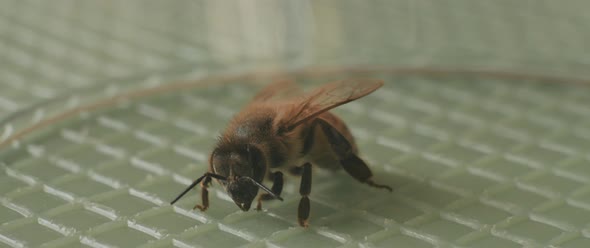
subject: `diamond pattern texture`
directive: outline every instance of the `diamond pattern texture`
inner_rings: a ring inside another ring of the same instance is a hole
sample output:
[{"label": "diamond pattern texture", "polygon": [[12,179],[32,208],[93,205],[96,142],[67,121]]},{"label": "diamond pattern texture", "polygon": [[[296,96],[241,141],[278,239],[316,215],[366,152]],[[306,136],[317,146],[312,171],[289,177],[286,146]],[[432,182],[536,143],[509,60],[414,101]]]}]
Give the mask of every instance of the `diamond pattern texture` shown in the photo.
[{"label": "diamond pattern texture", "polygon": [[[191,210],[199,199],[194,192],[171,207],[168,202],[192,180],[206,171],[206,158],[223,124],[260,88],[250,80],[229,79],[232,83],[163,93],[70,118],[58,125],[34,132],[21,144],[4,151],[2,214],[4,223],[0,228],[1,241],[11,245],[24,244],[34,245],[50,241],[56,245],[71,244],[134,246],[140,244],[155,246],[208,246],[216,243],[237,246],[246,244],[287,246],[360,244],[378,247],[393,243],[421,246],[450,245],[488,247],[503,245],[559,245],[567,242],[582,243],[588,230],[588,180],[582,176],[588,168],[578,165],[588,158],[582,149],[557,141],[575,134],[583,140],[586,131],[581,123],[555,119],[556,124],[535,136],[529,136],[509,123],[533,122],[545,116],[569,111],[565,106],[590,103],[588,86],[556,83],[522,82],[495,80],[494,87],[512,87],[500,94],[480,90],[491,86],[486,80],[477,77],[401,75],[385,71],[370,72],[387,82],[384,87],[368,97],[334,110],[349,124],[365,157],[376,174],[376,180],[390,183],[396,190],[392,193],[366,187],[342,172],[333,173],[316,170],[313,183],[311,227],[306,230],[296,227],[298,177],[288,176],[283,202],[268,202],[262,212],[241,212],[219,186],[211,188],[211,209],[205,212]],[[443,92],[456,92],[474,99],[474,104],[486,102],[490,112],[507,112],[508,106],[513,114],[499,118],[494,114],[476,115],[460,107],[446,110],[437,99],[458,102],[465,101]],[[522,95],[548,95],[556,89],[563,93],[559,106],[540,107],[524,98],[520,108],[503,105],[504,99]],[[360,73],[341,72],[293,74],[308,87],[339,77],[355,77]],[[105,128],[104,135],[95,136],[85,130]],[[477,124],[459,131],[447,126]],[[37,231],[40,236],[24,236],[25,230]],[[165,131],[172,128],[188,133],[182,135]],[[501,128],[513,128],[514,135],[503,133]],[[516,145],[498,147],[498,141]],[[573,112],[582,120],[588,116]]]},{"label": "diamond pattern texture", "polygon": [[[247,5],[214,1],[124,1],[83,2],[64,0],[50,2],[3,0],[0,10],[0,142],[32,126],[26,137],[0,150],[0,245],[15,247],[29,246],[60,247],[66,246],[227,247],[357,247],[542,247],[587,247],[590,243],[590,176],[588,149],[590,145],[590,90],[583,79],[589,77],[587,54],[590,36],[586,2],[520,1],[375,1],[371,6],[354,1],[315,1],[281,2],[259,0]],[[167,203],[194,179],[206,171],[208,155],[222,126],[270,78],[256,74],[244,77],[231,76],[253,69],[291,69],[319,65],[345,66],[354,70],[309,69],[292,75],[307,87],[337,79],[359,76],[384,79],[388,84],[374,94],[334,110],[348,123],[377,180],[395,187],[393,194],[361,185],[343,172],[314,171],[310,228],[301,230],[296,223],[299,178],[287,176],[283,202],[266,202],[263,211],[241,212],[217,184],[210,190],[211,208],[205,212],[191,210],[199,198],[195,190],[173,207]],[[85,105],[127,92],[143,92],[154,87],[160,90],[147,97],[137,98],[132,94],[89,108],[44,126],[36,124]],[[442,70],[412,69],[426,66],[447,68]],[[349,65],[372,64],[366,71]],[[205,87],[199,83],[226,82]],[[492,72],[507,70],[520,74]],[[174,82],[189,82],[180,87]]]}]

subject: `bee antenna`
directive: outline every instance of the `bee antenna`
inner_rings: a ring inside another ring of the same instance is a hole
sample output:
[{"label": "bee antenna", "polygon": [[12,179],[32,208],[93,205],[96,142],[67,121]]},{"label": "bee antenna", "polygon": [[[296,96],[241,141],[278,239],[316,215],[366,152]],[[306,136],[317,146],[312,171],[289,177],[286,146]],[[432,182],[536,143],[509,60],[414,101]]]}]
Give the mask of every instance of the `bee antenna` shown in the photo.
[{"label": "bee antenna", "polygon": [[250,177],[246,177],[249,179],[260,188],[275,198],[280,200],[283,201],[283,198],[282,198],[274,193],[272,190],[260,183]]},{"label": "bee antenna", "polygon": [[180,199],[193,188],[201,182],[204,178],[211,177],[221,180],[226,180],[228,179],[222,176],[208,172],[194,181],[181,193],[170,203],[172,205]]}]

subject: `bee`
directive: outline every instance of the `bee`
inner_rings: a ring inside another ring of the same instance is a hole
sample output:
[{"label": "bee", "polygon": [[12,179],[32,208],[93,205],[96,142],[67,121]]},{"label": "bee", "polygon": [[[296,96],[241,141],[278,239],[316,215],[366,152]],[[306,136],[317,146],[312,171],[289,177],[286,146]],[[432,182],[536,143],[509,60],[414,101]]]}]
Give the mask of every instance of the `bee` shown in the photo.
[{"label": "bee", "polygon": [[[298,222],[300,226],[307,227],[310,210],[309,196],[312,184],[312,166],[333,170],[342,168],[351,176],[362,183],[375,187],[393,191],[389,186],[372,181],[372,173],[368,166],[358,155],[358,150],[352,135],[343,121],[329,110],[368,95],[382,86],[383,82],[379,80],[361,79],[357,80],[342,80],[326,84],[306,94],[301,94],[292,80],[276,81],[262,89],[240,112],[235,115],[223,133],[210,156],[208,171],[190,185],[171,202],[172,205],[198,184],[201,184],[201,205],[196,205],[193,209],[204,211],[209,207],[208,189],[213,178],[222,185],[230,197],[241,210],[248,211],[254,199],[258,196],[257,211],[261,209],[263,201],[274,199],[282,200],[283,176],[282,170],[301,176],[299,192],[301,196],[298,208]],[[270,189],[263,184],[265,177],[273,181]],[[258,197],[259,190],[264,191]]]}]

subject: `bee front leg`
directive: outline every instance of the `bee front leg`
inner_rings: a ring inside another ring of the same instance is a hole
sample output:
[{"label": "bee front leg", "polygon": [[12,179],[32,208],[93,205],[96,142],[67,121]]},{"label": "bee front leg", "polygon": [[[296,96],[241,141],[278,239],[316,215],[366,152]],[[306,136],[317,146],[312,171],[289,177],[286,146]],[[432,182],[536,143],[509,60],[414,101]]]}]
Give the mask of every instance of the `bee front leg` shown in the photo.
[{"label": "bee front leg", "polygon": [[316,119],[317,123],[321,126],[322,130],[326,136],[331,145],[332,150],[336,153],[344,170],[354,178],[373,187],[386,189],[391,192],[392,190],[391,186],[376,183],[371,179],[373,175],[371,171],[364,161],[355,154],[353,153],[351,144],[338,130],[322,119]]},{"label": "bee front leg", "polygon": [[301,179],[300,188],[299,192],[302,197],[299,203],[298,210],[298,222],[300,226],[304,227],[308,227],[308,220],[310,212],[310,202],[308,197],[311,191],[312,182],[311,163],[305,163],[302,167],[302,174]]},{"label": "bee front leg", "polygon": [[[271,190],[275,195],[280,196],[280,195],[282,191],[284,182],[283,179],[283,173],[279,171],[278,171],[271,174],[272,176],[273,184]],[[263,193],[265,194],[260,195],[258,199],[258,204],[256,210],[260,211],[262,208],[262,201],[270,200],[276,198],[271,195],[267,193]]]},{"label": "bee front leg", "polygon": [[208,193],[208,189],[207,189],[211,182],[211,177],[207,176],[201,184],[201,191],[202,205],[200,205],[198,204],[193,207],[193,211],[194,209],[198,209],[201,211],[205,211],[209,206],[209,200]]}]

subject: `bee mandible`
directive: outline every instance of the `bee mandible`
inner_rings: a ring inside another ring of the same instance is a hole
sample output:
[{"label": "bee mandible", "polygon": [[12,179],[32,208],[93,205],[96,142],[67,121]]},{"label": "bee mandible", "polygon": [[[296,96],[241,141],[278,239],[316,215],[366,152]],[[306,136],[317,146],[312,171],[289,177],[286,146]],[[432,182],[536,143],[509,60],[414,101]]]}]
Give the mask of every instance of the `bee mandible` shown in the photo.
[{"label": "bee mandible", "polygon": [[[312,165],[325,169],[336,170],[342,168],[351,176],[361,182],[377,188],[392,190],[389,186],[372,181],[372,173],[367,165],[358,155],[358,150],[352,135],[343,121],[329,110],[372,93],[383,85],[383,81],[368,79],[352,79],[329,83],[306,94],[301,94],[293,82],[288,80],[278,81],[267,86],[258,93],[249,104],[236,114],[218,140],[217,144],[210,156],[208,172],[197,179],[170,203],[174,204],[190,190],[200,183],[202,203],[193,207],[205,211],[209,206],[208,189],[213,178],[220,183],[238,207],[247,212],[258,195],[257,211],[261,209],[263,201],[274,199],[284,200],[280,197],[283,186],[283,173],[279,170],[285,170],[301,176],[299,192],[301,196],[298,208],[298,224],[307,228],[310,211],[309,196],[312,184]],[[273,181],[272,187],[268,188],[263,183],[265,177]],[[258,190],[264,191],[259,197]]]}]

